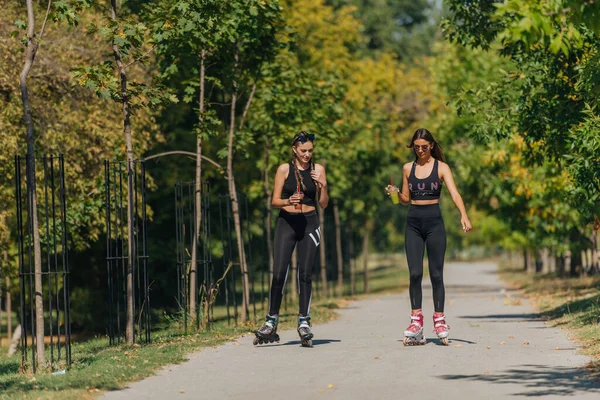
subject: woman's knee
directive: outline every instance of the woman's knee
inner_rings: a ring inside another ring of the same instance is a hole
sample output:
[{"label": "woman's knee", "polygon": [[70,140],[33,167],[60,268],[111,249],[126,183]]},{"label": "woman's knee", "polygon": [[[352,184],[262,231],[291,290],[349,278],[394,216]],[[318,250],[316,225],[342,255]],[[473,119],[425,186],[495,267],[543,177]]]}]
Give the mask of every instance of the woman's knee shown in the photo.
[{"label": "woman's knee", "polygon": [[423,272],[410,272],[410,281],[413,282],[420,283],[422,280],[423,276]]}]

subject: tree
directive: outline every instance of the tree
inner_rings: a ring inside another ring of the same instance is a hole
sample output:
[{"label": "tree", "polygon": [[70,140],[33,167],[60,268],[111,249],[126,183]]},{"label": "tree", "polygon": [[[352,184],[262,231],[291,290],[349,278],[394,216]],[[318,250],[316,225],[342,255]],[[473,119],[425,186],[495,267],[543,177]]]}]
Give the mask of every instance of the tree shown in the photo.
[{"label": "tree", "polygon": [[134,229],[134,179],[135,171],[131,118],[132,114],[136,109],[146,106],[156,108],[167,102],[176,101],[175,97],[169,91],[159,85],[149,86],[144,84],[131,81],[128,76],[128,68],[147,57],[154,48],[144,50],[147,40],[147,27],[138,21],[134,17],[124,18],[120,16],[116,0],[110,0],[109,14],[106,18],[103,26],[90,25],[88,32],[92,35],[98,33],[111,47],[114,62],[108,60],[99,65],[74,69],[74,75],[80,85],[93,89],[100,98],[111,99],[121,105],[123,130],[127,168],[127,226],[128,256],[126,276],[126,342],[131,345],[134,341],[134,299],[133,301],[135,240]]}]

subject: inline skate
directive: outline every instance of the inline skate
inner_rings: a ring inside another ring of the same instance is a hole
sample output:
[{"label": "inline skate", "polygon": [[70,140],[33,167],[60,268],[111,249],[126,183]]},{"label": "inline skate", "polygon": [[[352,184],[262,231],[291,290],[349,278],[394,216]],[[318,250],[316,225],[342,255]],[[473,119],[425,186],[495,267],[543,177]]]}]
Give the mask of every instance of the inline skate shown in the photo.
[{"label": "inline skate", "polygon": [[445,316],[442,314],[435,315],[434,313],[433,318],[434,328],[434,332],[445,346],[448,346],[449,342],[448,335],[449,337],[449,331],[450,327],[446,323]]},{"label": "inline skate", "polygon": [[423,331],[424,318],[422,313],[421,313],[411,315],[411,323],[404,332],[404,336],[403,343],[406,346],[423,345],[427,343],[426,339],[424,338]]},{"label": "inline skate", "polygon": [[267,315],[265,323],[262,327],[255,332],[255,336],[253,343],[255,345],[260,344],[271,343],[280,341],[280,337],[277,333],[278,319],[278,315],[273,316]]},{"label": "inline skate", "polygon": [[310,317],[308,316],[304,317],[300,316],[298,318],[298,326],[297,330],[300,338],[302,347],[312,347],[312,339],[314,335],[311,331]]}]

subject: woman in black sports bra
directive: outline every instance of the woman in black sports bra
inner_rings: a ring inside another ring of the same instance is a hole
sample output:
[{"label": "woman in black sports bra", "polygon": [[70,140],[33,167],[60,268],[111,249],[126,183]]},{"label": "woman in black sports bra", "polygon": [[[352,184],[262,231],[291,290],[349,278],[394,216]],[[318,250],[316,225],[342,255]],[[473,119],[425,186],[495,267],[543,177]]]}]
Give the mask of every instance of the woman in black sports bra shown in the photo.
[{"label": "woman in black sports bra", "polygon": [[277,221],[274,244],[273,275],[269,300],[269,309],[265,324],[255,333],[254,345],[279,341],[277,333],[278,315],[289,270],[289,265],[293,250],[297,248],[298,260],[298,273],[297,277],[299,296],[298,332],[303,346],[312,347],[312,333],[310,329],[310,306],[312,294],[311,276],[321,239],[321,233],[316,208],[317,200],[322,209],[327,207],[329,200],[325,168],[321,165],[312,163],[315,135],[300,131],[292,141],[292,158],[290,163],[280,165],[276,173],[271,206],[281,209]]},{"label": "woman in black sports bra", "polygon": [[[439,200],[444,182],[454,202],[461,214],[461,226],[466,233],[472,229],[463,201],[455,185],[450,168],[445,162],[440,146],[429,131],[421,128],[416,131],[408,147],[414,149],[415,161],[404,165],[402,189],[399,195],[401,204],[410,205],[406,223],[405,246],[410,276],[411,323],[404,333],[405,337],[403,341],[404,345],[426,344],[423,333],[422,294],[421,284],[423,273],[423,259],[425,246],[427,248],[430,277],[433,291],[434,309],[433,319],[434,331],[444,344],[448,346],[448,333],[449,327],[446,323],[444,313],[445,291],[443,279],[443,269],[446,246],[445,228],[439,205]],[[386,188],[387,193],[400,190],[388,184]]]}]

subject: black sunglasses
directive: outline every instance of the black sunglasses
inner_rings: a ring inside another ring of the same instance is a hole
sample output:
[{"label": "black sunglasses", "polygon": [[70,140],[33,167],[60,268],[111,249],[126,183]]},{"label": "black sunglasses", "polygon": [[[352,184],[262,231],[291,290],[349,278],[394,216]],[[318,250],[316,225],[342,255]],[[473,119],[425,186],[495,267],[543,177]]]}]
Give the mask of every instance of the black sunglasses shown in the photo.
[{"label": "black sunglasses", "polygon": [[429,151],[430,147],[430,145],[424,145],[420,146],[418,145],[414,145],[413,147],[414,151],[419,151],[419,147],[423,152],[425,152]]},{"label": "black sunglasses", "polygon": [[304,133],[297,137],[294,141],[294,143],[297,142],[305,143],[308,141],[314,142],[315,138],[315,135],[313,134]]}]

